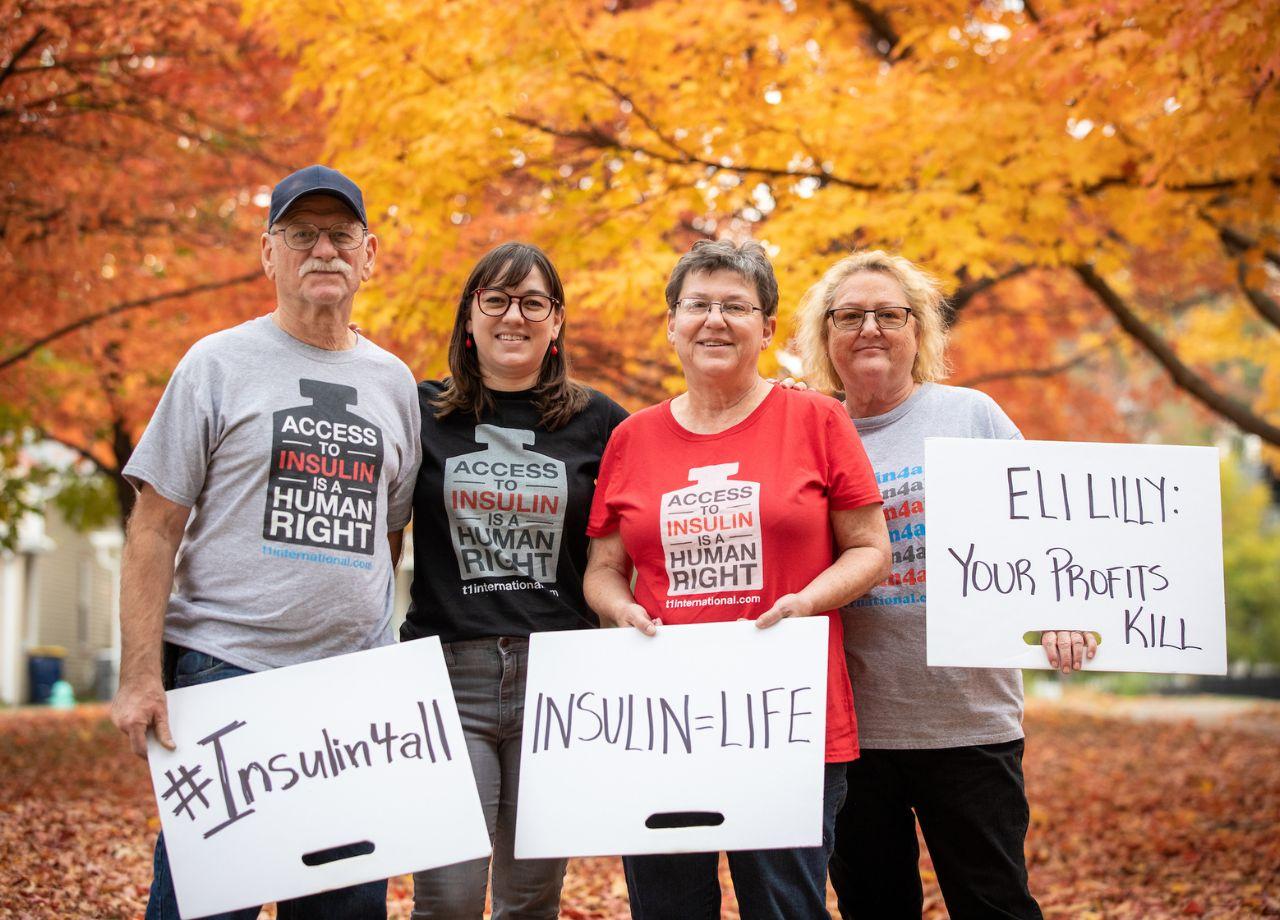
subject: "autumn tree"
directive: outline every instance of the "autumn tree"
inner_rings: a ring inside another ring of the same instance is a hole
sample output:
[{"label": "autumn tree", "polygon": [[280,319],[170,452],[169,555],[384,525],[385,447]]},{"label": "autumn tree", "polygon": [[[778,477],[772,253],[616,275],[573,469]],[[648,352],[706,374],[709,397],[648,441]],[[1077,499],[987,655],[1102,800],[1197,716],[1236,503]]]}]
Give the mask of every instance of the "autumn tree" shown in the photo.
[{"label": "autumn tree", "polygon": [[[548,247],[568,274],[574,335],[589,334],[591,347],[575,351],[588,372],[625,390],[658,382],[672,370],[660,329],[662,280],[677,254],[698,236],[753,236],[769,244],[784,285],[784,333],[800,293],[834,257],[854,247],[888,246],[924,263],[948,280],[957,321],[957,378],[1009,389],[1033,433],[1081,436],[1076,408],[1113,433],[1124,425],[1097,386],[1099,362],[1120,362],[1157,402],[1171,388],[1272,444],[1280,444],[1280,315],[1276,295],[1276,204],[1280,175],[1280,3],[1057,0],[866,2],[862,0],[734,0],[714,5],[658,0],[492,4],[470,0],[379,7],[249,0],[248,10],[273,25],[281,48],[300,62],[295,90],[323,90],[333,156],[365,179],[372,199],[391,205],[400,272],[384,274],[370,317],[411,344],[425,369],[441,367],[441,341],[462,271],[478,251],[509,235],[525,235]],[[1054,426],[1040,421],[1047,388],[1072,407]]]},{"label": "autumn tree", "polygon": [[285,113],[280,100],[290,73],[272,49],[241,23],[239,6],[222,0],[176,3],[159,0],[130,0],[106,5],[85,0],[0,0],[0,283],[7,297],[0,319],[0,402],[18,422],[70,447],[92,467],[113,478],[123,514],[132,507],[133,492],[120,475],[175,363],[196,337],[262,312],[270,297],[257,260],[256,238],[265,216],[265,197],[273,180],[315,157],[318,121],[302,107]]}]

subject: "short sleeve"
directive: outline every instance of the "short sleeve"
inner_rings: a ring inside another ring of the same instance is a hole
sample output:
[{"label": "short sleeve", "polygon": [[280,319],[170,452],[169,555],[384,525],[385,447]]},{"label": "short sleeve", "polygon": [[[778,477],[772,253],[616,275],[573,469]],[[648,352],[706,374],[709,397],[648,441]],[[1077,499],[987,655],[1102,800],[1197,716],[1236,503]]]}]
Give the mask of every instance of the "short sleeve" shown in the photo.
[{"label": "short sleeve", "polygon": [[826,451],[828,499],[831,510],[848,510],[872,504],[879,504],[882,500],[872,467],[853,422],[836,403],[826,412],[824,446]]},{"label": "short sleeve", "polygon": [[606,422],[606,436],[611,438],[614,431],[619,425],[629,417],[629,413],[622,406],[610,399],[608,402],[608,414]]},{"label": "short sleeve", "polygon": [[609,439],[601,461],[588,522],[587,535],[594,538],[608,535],[617,531],[620,525],[620,516],[614,501],[614,484],[619,480],[622,461],[624,434],[614,433]]},{"label": "short sleeve", "polygon": [[988,421],[991,433],[989,437],[996,439],[1021,440],[1023,436],[1018,428],[995,400],[987,396],[986,400],[987,406]]},{"label": "short sleeve", "polygon": [[125,478],[139,491],[145,482],[164,498],[188,507],[194,506],[202,491],[209,462],[216,441],[217,419],[207,381],[201,380],[200,363],[187,356],[176,368],[152,417],[123,471]]},{"label": "short sleeve", "polygon": [[406,442],[397,476],[389,486],[387,500],[387,513],[388,531],[393,532],[403,529],[411,519],[413,507],[413,497],[417,474],[422,458],[421,427],[421,408],[417,389],[410,378],[410,386],[403,410],[406,414],[405,436]]}]

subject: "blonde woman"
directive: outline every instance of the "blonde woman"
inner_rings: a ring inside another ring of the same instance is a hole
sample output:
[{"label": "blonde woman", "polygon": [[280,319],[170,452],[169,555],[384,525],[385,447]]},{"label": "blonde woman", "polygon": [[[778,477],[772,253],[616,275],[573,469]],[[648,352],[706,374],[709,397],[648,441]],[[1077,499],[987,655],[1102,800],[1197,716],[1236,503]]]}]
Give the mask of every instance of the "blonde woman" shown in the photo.
[{"label": "blonde woman", "polygon": [[[830,874],[843,918],[920,918],[923,904],[915,823],[918,818],[951,918],[1042,917],[1029,888],[1023,848],[1029,817],[1023,777],[1022,683],[1019,670],[926,667],[925,636],[925,528],[903,527],[899,518],[892,534],[893,572],[886,581],[843,609],[845,646],[863,755],[848,766],[848,798],[837,820]],[[977,390],[941,385],[946,373],[944,300],[937,281],[907,259],[877,250],[841,258],[806,294],[801,304],[801,339],[810,381],[817,387],[845,393],[845,405],[879,478],[885,508],[906,506],[909,517],[923,523],[925,502],[924,437],[929,436],[1020,439],[1020,431],[992,399]],[[1042,641],[1051,665],[1065,672],[1079,668],[1097,649],[1093,635],[1059,629],[1045,632]]]}]

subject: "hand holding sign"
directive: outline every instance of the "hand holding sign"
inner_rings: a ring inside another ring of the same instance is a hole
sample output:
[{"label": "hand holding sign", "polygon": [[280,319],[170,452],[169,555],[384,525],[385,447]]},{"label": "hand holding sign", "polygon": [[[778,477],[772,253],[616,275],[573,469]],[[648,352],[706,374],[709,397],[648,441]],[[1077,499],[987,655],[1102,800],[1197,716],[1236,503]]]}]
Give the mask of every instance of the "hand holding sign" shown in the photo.
[{"label": "hand holding sign", "polygon": [[203,916],[324,891],[488,855],[489,840],[439,641],[432,638],[176,690],[168,694],[177,749],[168,752],[153,740],[148,759],[179,904],[184,916]]},{"label": "hand holding sign", "polygon": [[599,855],[813,846],[821,843],[825,736],[828,617],[792,619],[764,634],[749,622],[668,626],[652,639],[630,630],[541,633],[531,636],[515,849],[516,858]]},{"label": "hand holding sign", "polygon": [[1097,640],[1094,633],[1068,630],[1047,630],[1042,633],[1041,644],[1045,650],[1049,666],[1054,669],[1061,667],[1063,674],[1082,669],[1086,660],[1095,658],[1097,650]]},{"label": "hand holding sign", "polygon": [[759,616],[755,621],[757,627],[763,629],[767,628],[786,618],[803,617],[811,616],[814,612],[813,604],[797,592],[780,596],[770,608]]},{"label": "hand holding sign", "polygon": [[[927,524],[934,553],[926,615],[929,665],[997,667],[1046,667],[1077,668],[1091,655],[1099,669],[1180,673],[1226,673],[1226,650],[1217,451],[1213,448],[927,438],[926,465],[930,496]],[[1024,633],[1043,631],[1043,651],[1022,641]]]},{"label": "hand holding sign", "polygon": [[111,716],[115,726],[128,736],[133,753],[143,759],[147,758],[147,732],[154,726],[155,737],[158,743],[169,751],[176,747],[169,729],[167,699],[159,676],[151,679],[123,681],[112,701]]}]

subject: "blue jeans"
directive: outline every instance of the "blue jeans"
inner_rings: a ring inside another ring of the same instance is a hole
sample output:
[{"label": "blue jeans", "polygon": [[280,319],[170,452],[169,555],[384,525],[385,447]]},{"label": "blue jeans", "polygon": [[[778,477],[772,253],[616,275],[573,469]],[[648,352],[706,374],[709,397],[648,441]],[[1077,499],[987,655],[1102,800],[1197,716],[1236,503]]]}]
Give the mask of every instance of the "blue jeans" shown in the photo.
[{"label": "blue jeans", "polygon": [[567,859],[515,859],[513,853],[529,640],[515,637],[492,637],[443,644],[444,654],[492,846],[492,856],[415,873],[413,920],[480,920],[484,912],[487,882],[492,861],[492,920],[553,920],[557,917]]},{"label": "blue jeans", "polygon": [[836,846],[830,862],[830,876],[844,920],[920,920],[923,904],[916,825],[918,819],[949,915],[954,920],[1041,919],[1041,911],[1029,890],[1024,845],[1030,817],[1022,771],[1023,739],[1000,743],[937,749],[864,749],[861,758],[849,765],[847,802],[837,821]]},{"label": "blue jeans", "polygon": [[[386,920],[386,879],[279,902],[276,916],[282,920]],[[165,644],[165,685],[168,690],[242,676],[249,672],[207,654]],[[181,920],[162,833],[157,840],[153,860],[153,878],[145,916],[147,920]],[[211,920],[256,920],[261,907],[251,907],[214,916]]]},{"label": "blue jeans", "polygon": [[[728,862],[742,920],[830,920],[826,905],[827,863],[833,847],[835,817],[843,803],[846,789],[845,764],[826,764],[824,779],[823,826],[821,847],[728,852]],[[628,856],[623,858],[632,915],[635,920],[719,920],[721,896],[718,874],[718,853]]]}]

